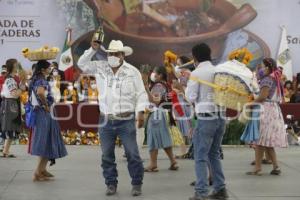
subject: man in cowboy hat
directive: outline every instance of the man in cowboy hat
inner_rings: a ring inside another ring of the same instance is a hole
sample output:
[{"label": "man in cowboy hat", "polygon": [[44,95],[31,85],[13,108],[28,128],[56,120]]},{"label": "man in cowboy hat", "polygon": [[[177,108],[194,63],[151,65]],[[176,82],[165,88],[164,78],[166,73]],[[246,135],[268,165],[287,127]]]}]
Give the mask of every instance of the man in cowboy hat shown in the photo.
[{"label": "man in cowboy hat", "polygon": [[143,182],[144,170],[142,161],[140,157],[136,138],[135,113],[139,113],[137,115],[138,128],[142,128],[144,121],[144,117],[143,113],[147,105],[148,99],[147,95],[140,72],[136,68],[125,61],[125,56],[131,55],[134,51],[129,47],[124,46],[121,41],[112,40],[107,50],[107,61],[92,61],[93,57],[100,48],[101,44],[97,43],[96,41],[92,41],[91,48],[85,51],[78,61],[78,66],[82,69],[84,73],[88,73],[93,74],[96,78],[97,88],[100,94],[98,98],[100,110],[100,119],[101,123],[99,132],[102,146],[102,162],[103,174],[107,188],[107,196],[116,194],[118,181],[117,179],[118,175],[115,160],[115,142],[118,136],[121,140],[124,146],[126,155],[128,162],[128,167],[129,173],[132,179],[132,196],[140,196]]}]

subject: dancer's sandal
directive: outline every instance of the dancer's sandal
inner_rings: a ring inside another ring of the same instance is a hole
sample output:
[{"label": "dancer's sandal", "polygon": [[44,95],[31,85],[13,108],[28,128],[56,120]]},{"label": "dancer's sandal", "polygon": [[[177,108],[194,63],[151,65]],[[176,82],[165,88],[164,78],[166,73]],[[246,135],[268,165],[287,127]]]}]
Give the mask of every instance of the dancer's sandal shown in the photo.
[{"label": "dancer's sandal", "polygon": [[54,175],[48,172],[49,171],[46,171],[42,172],[42,175],[48,178],[54,178]]},{"label": "dancer's sandal", "polygon": [[34,182],[43,182],[50,181],[50,179],[49,178],[44,176],[45,175],[39,174],[34,174],[33,181]]},{"label": "dancer's sandal", "polygon": [[277,176],[281,174],[281,170],[278,166],[277,168],[272,170],[270,173],[272,175],[277,175]]},{"label": "dancer's sandal", "polygon": [[271,160],[263,159],[262,162],[262,164],[269,165],[273,164],[272,163],[272,161]]},{"label": "dancer's sandal", "polygon": [[174,162],[173,165],[172,163],[169,169],[169,170],[174,171],[176,171],[180,168],[177,166],[177,162]]},{"label": "dancer's sandal", "polygon": [[156,167],[148,167],[144,169],[144,172],[150,173],[154,173],[159,172],[158,168]]},{"label": "dancer's sandal", "polygon": [[17,157],[13,154],[8,154],[2,153],[4,154],[0,157],[5,158],[15,158]]},{"label": "dancer's sandal", "polygon": [[262,176],[262,174],[261,170],[256,170],[258,171],[248,172],[247,171],[246,175],[258,176]]},{"label": "dancer's sandal", "polygon": [[178,159],[185,159],[185,155],[187,154],[182,154],[184,155],[176,155],[175,158]]}]

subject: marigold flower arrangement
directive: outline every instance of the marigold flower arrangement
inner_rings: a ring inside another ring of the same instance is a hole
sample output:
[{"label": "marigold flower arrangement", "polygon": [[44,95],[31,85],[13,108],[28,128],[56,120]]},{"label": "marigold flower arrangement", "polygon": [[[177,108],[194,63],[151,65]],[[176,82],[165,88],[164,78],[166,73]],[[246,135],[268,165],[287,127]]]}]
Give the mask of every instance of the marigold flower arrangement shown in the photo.
[{"label": "marigold flower arrangement", "polygon": [[231,52],[228,57],[230,61],[231,60],[236,60],[246,65],[250,65],[249,64],[253,59],[254,57],[252,53],[246,48],[241,48],[243,49],[237,49]]},{"label": "marigold flower arrangement", "polygon": [[[222,90],[215,90],[215,104],[223,106],[234,110],[241,111],[246,103],[253,101],[252,89],[251,85],[253,78],[253,74],[251,70],[247,66],[251,62],[253,58],[253,54],[246,48],[241,48],[243,49],[238,49],[231,52],[228,57],[229,61],[226,62],[219,65],[216,70],[214,83],[219,86],[220,86],[226,89]],[[232,62],[236,60],[238,62]]]}]

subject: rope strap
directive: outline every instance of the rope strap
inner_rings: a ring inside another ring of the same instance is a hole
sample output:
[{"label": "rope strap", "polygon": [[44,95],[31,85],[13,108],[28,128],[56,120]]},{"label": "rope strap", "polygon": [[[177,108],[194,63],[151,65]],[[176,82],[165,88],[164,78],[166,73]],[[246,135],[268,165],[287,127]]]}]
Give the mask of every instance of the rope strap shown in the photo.
[{"label": "rope strap", "polygon": [[204,80],[202,80],[196,77],[191,76],[189,79],[189,80],[197,82],[201,84],[203,84],[213,88],[214,89],[220,91],[235,93],[241,96],[246,96],[250,99],[253,99],[253,96],[248,94],[248,93],[243,92],[239,91],[234,88],[230,86],[221,86],[214,83],[209,82]]}]

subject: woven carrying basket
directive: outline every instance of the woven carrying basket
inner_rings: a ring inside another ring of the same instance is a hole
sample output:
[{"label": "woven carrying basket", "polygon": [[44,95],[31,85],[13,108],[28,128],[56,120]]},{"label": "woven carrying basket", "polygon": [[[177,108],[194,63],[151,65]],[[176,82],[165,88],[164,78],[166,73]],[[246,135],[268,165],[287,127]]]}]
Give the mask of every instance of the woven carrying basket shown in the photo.
[{"label": "woven carrying basket", "polygon": [[[218,105],[238,111],[242,110],[244,105],[249,102],[249,97],[251,94],[250,90],[243,80],[242,80],[238,77],[231,74],[223,73],[216,73],[215,76],[214,83],[225,88],[230,88],[230,90],[226,90],[226,89],[223,90],[215,89],[215,103]],[[242,95],[233,91],[237,91],[239,92],[248,95]]]},{"label": "woven carrying basket", "polygon": [[27,58],[31,61],[47,60],[51,60],[56,59],[58,52],[46,51],[39,51],[37,52],[29,52]]}]

